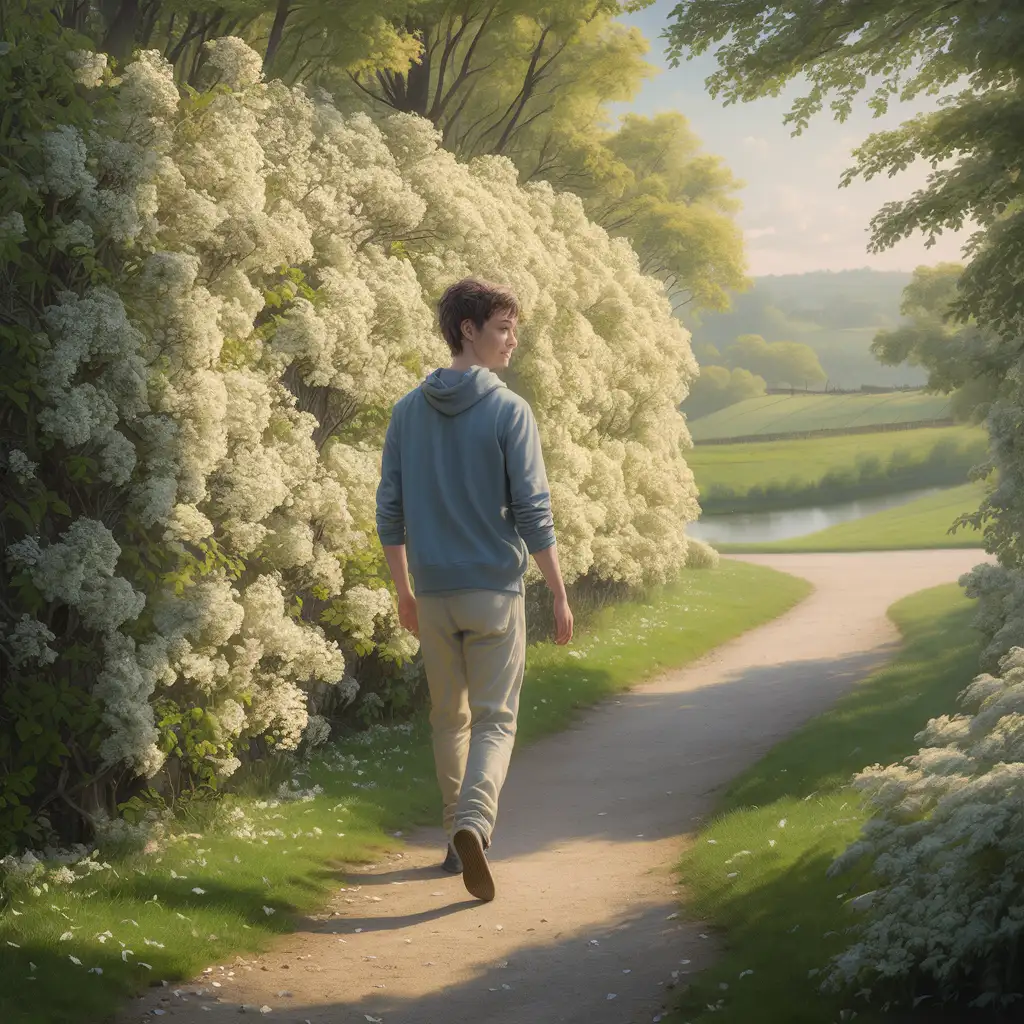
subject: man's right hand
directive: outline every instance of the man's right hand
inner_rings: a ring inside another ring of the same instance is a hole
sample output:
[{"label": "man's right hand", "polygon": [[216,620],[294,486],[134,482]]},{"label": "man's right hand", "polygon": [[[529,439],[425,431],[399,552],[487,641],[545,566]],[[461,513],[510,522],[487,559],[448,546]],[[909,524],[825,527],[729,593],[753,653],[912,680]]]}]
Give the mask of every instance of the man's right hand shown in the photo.
[{"label": "man's right hand", "polygon": [[573,615],[566,595],[555,598],[554,607],[555,629],[555,642],[559,645],[566,645],[571,641],[573,634]]}]

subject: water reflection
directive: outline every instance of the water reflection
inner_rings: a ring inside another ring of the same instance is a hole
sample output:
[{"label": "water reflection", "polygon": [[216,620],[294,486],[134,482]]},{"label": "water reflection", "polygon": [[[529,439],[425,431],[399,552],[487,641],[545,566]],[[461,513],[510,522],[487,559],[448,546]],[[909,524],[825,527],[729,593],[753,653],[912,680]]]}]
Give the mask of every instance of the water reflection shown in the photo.
[{"label": "water reflection", "polygon": [[813,533],[839,523],[855,520],[874,513],[899,506],[919,498],[937,493],[942,488],[929,488],[832,505],[757,513],[730,514],[705,517],[690,525],[687,532],[693,537],[712,543],[760,543],[785,540]]}]

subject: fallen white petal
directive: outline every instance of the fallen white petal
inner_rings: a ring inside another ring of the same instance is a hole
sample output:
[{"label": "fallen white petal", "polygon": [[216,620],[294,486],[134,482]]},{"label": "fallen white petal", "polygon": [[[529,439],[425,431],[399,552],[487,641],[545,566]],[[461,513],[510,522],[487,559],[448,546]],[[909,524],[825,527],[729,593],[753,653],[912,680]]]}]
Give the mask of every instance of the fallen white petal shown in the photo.
[{"label": "fallen white petal", "polygon": [[82,966],[82,961],[73,955],[69,955],[69,960],[77,966]]},{"label": "fallen white petal", "polygon": [[67,941],[73,938],[73,932],[69,931],[66,931],[60,936],[59,941]]},{"label": "fallen white petal", "polygon": [[201,895],[206,894],[206,890],[199,887],[195,887],[191,890],[194,894]]},{"label": "fallen white petal", "polygon": [[267,906],[263,906],[262,908],[264,912],[267,916],[273,915],[276,912],[275,909]]},{"label": "fallen white petal", "polygon": [[606,997],[606,1000],[610,1001],[615,999],[616,997],[617,999],[617,994],[613,993],[608,993]]}]

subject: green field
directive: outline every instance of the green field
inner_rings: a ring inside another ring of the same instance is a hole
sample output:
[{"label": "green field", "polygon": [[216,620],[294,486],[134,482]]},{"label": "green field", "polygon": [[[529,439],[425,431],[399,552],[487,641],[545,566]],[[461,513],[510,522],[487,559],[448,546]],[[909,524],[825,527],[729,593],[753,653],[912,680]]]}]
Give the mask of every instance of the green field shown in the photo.
[{"label": "green field", "polygon": [[856,520],[834,526],[819,532],[785,541],[757,544],[720,544],[715,546],[722,552],[766,553],[779,552],[827,552],[944,548],[949,547],[980,548],[983,544],[980,534],[972,529],[961,529],[951,536],[948,529],[959,515],[976,510],[987,489],[983,483],[972,483],[953,488]]},{"label": "green field", "polygon": [[[375,861],[385,850],[400,848],[402,830],[436,820],[440,811],[427,723],[422,716],[410,724],[372,730],[327,746],[308,761],[257,762],[238,793],[188,806],[164,848],[148,855],[105,850],[94,873],[78,870],[75,880],[42,884],[0,875],[0,1021],[4,1024],[75,1024],[107,1019],[125,999],[151,983],[193,977],[208,965],[227,962],[232,954],[264,949],[273,937],[302,924],[299,916],[317,909],[346,877],[346,865]],[[716,570],[686,571],[681,580],[652,594],[648,601],[614,605],[597,614],[590,629],[568,647],[540,644],[530,646],[520,708],[519,740],[522,744],[567,725],[582,707],[628,687],[661,670],[685,664],[723,642],[786,611],[811,590],[806,581],[758,566],[726,561]],[[310,799],[265,800],[283,785],[288,792],[299,786]]]},{"label": "green field", "polygon": [[837,431],[940,420],[950,417],[950,397],[917,391],[883,394],[854,394],[848,395],[822,394],[769,395],[747,400],[692,421],[689,425],[691,434],[696,442],[729,438],[833,430]]},{"label": "green field", "polygon": [[727,506],[723,511],[745,510],[745,506],[763,507],[805,494],[812,502],[831,500],[851,500],[869,493],[887,493],[966,481],[968,468],[983,460],[988,446],[985,431],[979,427],[957,426],[865,434],[698,446],[687,454],[687,464],[693,470],[705,511],[718,511],[717,505]]},{"label": "green field", "polygon": [[[816,1024],[855,1019],[867,1023],[883,1019],[861,997],[821,995],[819,973],[852,939],[843,932],[857,921],[844,902],[856,880],[848,876],[828,878],[825,869],[857,836],[866,817],[859,795],[847,785],[853,774],[871,763],[891,764],[916,751],[915,735],[931,717],[954,711],[957,695],[977,671],[978,636],[970,627],[974,609],[955,584],[919,593],[893,606],[889,613],[904,637],[904,647],[893,663],[870,677],[826,713],[771,750],[761,761],[730,785],[720,804],[718,818],[698,834],[678,870],[686,893],[685,915],[721,930],[720,954],[713,966],[693,977],[679,1008],[664,1020],[673,1024]],[[934,1017],[928,1013],[914,1020],[964,1020],[968,1017]]]}]

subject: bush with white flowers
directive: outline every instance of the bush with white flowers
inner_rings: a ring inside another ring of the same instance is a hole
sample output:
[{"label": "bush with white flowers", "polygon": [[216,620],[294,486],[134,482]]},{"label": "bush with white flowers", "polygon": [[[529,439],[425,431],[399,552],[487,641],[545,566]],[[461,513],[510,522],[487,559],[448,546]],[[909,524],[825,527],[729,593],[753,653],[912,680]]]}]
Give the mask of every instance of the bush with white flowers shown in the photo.
[{"label": "bush with white flowers", "polygon": [[[9,676],[69,688],[91,707],[93,736],[73,736],[76,756],[89,764],[85,786],[63,782],[58,805],[97,820],[173,758],[214,786],[255,751],[319,745],[329,734],[326,692],[368,659],[399,669],[416,654],[416,640],[399,627],[373,525],[381,440],[391,404],[448,357],[433,322],[433,305],[448,282],[470,273],[508,282],[523,300],[522,341],[514,384],[531,397],[543,434],[565,573],[636,585],[671,579],[687,562],[686,524],[697,516],[696,491],[683,457],[690,440],[677,408],[696,369],[687,340],[658,282],[641,274],[635,252],[587,220],[579,200],[542,184],[521,186],[509,161],[491,157],[463,165],[443,149],[430,123],[402,114],[377,125],[364,115],[343,116],[326,96],[261,80],[259,57],[236,38],[210,43],[201,90],[182,93],[158,52],[142,52],[114,78],[99,55],[64,55],[78,102],[85,95],[95,118],[47,125],[35,134],[40,172],[25,179],[24,200],[55,212],[42,237],[27,239],[2,207],[0,251],[22,254],[43,244],[60,250],[60,270],[42,310],[22,312],[17,359],[34,372],[31,392],[0,434],[1,487],[22,513],[3,512],[10,579],[0,605],[0,657]],[[43,780],[27,772],[8,819],[0,792],[0,847],[21,835],[64,760]],[[378,716],[385,702],[380,694],[364,694],[365,711]]]},{"label": "bush with white flowers", "polygon": [[856,777],[854,785],[865,793],[874,812],[860,839],[837,860],[831,870],[838,874],[867,858],[871,863],[877,888],[872,892],[870,913],[855,944],[834,960],[830,981],[834,987],[855,986],[909,1002],[924,995],[940,1001],[970,998],[973,1006],[1004,1005],[1020,999],[1024,988],[1024,967],[1018,954],[1024,935],[1024,648],[1015,647],[1001,659],[998,675],[980,674],[959,698],[966,712],[934,718],[917,738],[924,746],[901,765],[871,766]]}]

